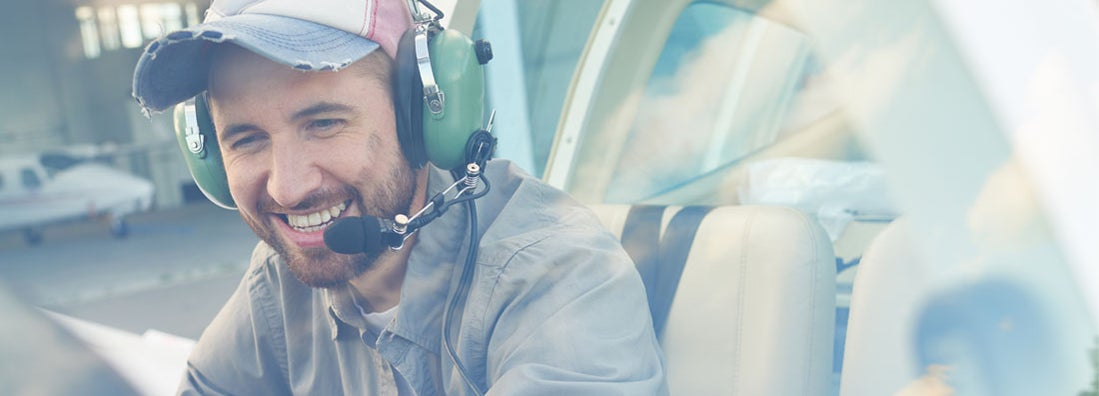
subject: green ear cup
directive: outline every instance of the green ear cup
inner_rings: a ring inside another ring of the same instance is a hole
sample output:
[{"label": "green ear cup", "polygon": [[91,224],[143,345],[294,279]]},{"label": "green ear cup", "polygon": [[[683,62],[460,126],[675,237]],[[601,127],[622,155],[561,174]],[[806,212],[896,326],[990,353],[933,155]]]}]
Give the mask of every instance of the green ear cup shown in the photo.
[{"label": "green ear cup", "polygon": [[471,135],[483,126],[484,77],[482,66],[479,62],[470,38],[454,30],[448,29],[440,32],[430,41],[429,48],[433,72],[437,83],[445,95],[445,105],[441,114],[434,114],[428,110],[427,106],[423,106],[423,143],[427,159],[442,169],[454,169],[465,165],[465,150],[467,141]]},{"label": "green ear cup", "polygon": [[228,209],[237,209],[230,193],[215,130],[206,105],[204,94],[200,94],[193,99],[176,106],[173,113],[175,133],[186,163],[195,182],[206,197],[218,206]]}]

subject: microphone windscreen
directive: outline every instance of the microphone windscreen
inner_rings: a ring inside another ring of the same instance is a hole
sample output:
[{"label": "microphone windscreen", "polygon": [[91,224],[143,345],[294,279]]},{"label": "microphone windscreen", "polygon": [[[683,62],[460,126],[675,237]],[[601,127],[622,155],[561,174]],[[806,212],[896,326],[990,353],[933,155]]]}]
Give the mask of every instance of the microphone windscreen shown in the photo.
[{"label": "microphone windscreen", "polygon": [[343,254],[374,253],[380,252],[383,248],[381,231],[382,227],[380,220],[375,217],[367,216],[365,217],[348,217],[337,220],[324,231],[324,239],[326,246],[332,251]]}]

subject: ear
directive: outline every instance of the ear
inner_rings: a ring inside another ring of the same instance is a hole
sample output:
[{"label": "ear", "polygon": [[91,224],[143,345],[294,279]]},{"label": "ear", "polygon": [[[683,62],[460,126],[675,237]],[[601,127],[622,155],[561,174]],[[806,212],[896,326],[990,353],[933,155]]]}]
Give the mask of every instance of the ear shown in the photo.
[{"label": "ear", "polygon": [[206,94],[203,93],[176,106],[173,113],[175,134],[186,164],[198,187],[209,200],[221,207],[228,209],[237,209],[231,196],[215,129],[207,105]]}]

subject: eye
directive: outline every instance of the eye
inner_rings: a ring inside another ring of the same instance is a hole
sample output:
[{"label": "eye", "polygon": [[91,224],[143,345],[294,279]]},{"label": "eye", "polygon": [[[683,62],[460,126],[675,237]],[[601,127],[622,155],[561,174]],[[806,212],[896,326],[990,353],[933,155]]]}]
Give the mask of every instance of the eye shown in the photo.
[{"label": "eye", "polygon": [[307,125],[307,129],[311,131],[324,133],[325,132],[335,132],[338,128],[344,124],[344,121],[340,119],[317,119],[310,121]]},{"label": "eye", "polygon": [[245,151],[258,146],[264,139],[263,134],[254,134],[244,135],[237,139],[231,142],[230,147],[232,150],[239,151]]}]

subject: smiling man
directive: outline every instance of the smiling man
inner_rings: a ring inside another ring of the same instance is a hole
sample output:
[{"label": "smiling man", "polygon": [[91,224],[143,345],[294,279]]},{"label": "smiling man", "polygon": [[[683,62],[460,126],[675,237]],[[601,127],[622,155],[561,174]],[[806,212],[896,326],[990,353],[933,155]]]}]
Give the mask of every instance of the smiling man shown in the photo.
[{"label": "smiling man", "polygon": [[[640,279],[622,248],[585,207],[501,160],[488,161],[482,173],[491,186],[472,212],[457,204],[411,236],[401,249],[349,255],[335,253],[325,246],[323,233],[337,219],[363,215],[389,219],[424,209],[426,200],[455,183],[451,171],[413,160],[398,134],[394,69],[400,37],[413,25],[405,0],[216,1],[211,6],[204,23],[151,42],[135,69],[134,96],[146,111],[162,111],[196,96],[204,98],[218,148],[204,155],[219,155],[230,197],[211,199],[235,207],[260,239],[239,287],[201,337],[192,354],[180,390],[183,394],[545,394],[642,395],[667,393],[663,367]],[[468,252],[475,254],[468,282],[461,277]]]}]

